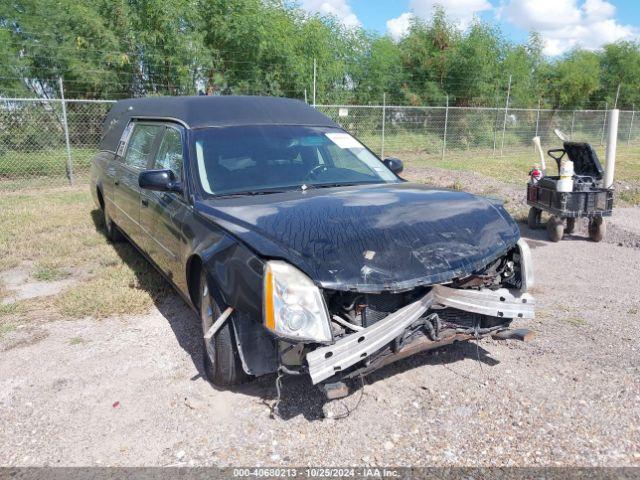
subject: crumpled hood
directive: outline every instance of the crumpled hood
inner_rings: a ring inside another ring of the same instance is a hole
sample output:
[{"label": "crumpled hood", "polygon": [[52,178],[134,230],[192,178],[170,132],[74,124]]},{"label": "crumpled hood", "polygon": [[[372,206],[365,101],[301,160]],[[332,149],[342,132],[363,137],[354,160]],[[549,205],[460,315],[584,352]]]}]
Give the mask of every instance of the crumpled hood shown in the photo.
[{"label": "crumpled hood", "polygon": [[435,189],[419,184],[399,183],[390,184],[314,189],[257,196],[212,199],[196,202],[196,210],[230,232],[264,257],[285,259],[306,273],[319,285],[326,288],[367,292],[404,289],[443,282],[472,273],[503,254],[517,242],[520,234],[517,225],[500,204],[487,199],[462,192]]}]

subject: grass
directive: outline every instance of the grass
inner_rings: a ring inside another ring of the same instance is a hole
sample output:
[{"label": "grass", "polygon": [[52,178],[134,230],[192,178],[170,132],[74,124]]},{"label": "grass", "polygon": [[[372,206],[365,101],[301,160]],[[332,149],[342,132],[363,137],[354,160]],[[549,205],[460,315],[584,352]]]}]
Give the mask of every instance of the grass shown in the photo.
[{"label": "grass", "polygon": [[[427,148],[415,149],[415,145],[410,142],[405,145],[399,145],[395,148],[385,150],[385,156],[394,156],[403,160],[408,169],[434,167],[450,170],[477,173],[497,180],[504,183],[523,186],[528,180],[528,174],[533,164],[539,162],[532,148],[520,147],[516,150],[505,151],[505,155],[501,157],[498,149],[495,155],[492,149],[448,150],[443,158],[440,150],[435,150]],[[625,204],[634,205],[640,205],[640,146],[630,146],[623,144],[618,146],[615,174],[616,186],[616,198]],[[604,147],[597,147],[596,152],[603,163],[605,156]],[[547,163],[547,169],[556,174],[556,169],[555,163]]]},{"label": "grass", "polygon": [[[50,148],[42,150],[26,151],[7,151],[0,155],[0,179],[4,180],[8,179],[42,177],[66,177],[66,168],[68,157],[66,148]],[[75,147],[71,150],[73,171],[79,173],[88,172],[92,160],[96,153],[96,149]]]},{"label": "grass", "polygon": [[12,324],[7,323],[5,324],[0,324],[0,337],[1,339],[4,335],[14,331],[17,327],[16,326]]},{"label": "grass", "polygon": [[11,302],[13,303],[0,303],[0,318],[17,314],[19,311],[19,304],[15,302]]},{"label": "grass", "polygon": [[128,243],[110,244],[102,233],[102,217],[86,190],[65,188],[46,191],[41,190],[0,194],[0,271],[32,264],[36,266],[32,278],[42,281],[54,281],[69,275],[82,275],[82,279],[57,296],[0,306],[0,315],[4,317],[34,317],[44,314],[48,317],[69,317],[78,318],[88,316],[99,318],[117,314],[132,314],[145,312],[168,292],[170,287],[145,259]]},{"label": "grass", "polygon": [[576,317],[568,317],[570,318],[565,318],[565,321],[569,324],[577,327],[586,325],[587,321],[582,318]]},{"label": "grass", "polygon": [[68,272],[62,271],[58,268],[46,265],[40,265],[33,274],[33,278],[39,281],[54,281],[62,279],[70,275]]}]

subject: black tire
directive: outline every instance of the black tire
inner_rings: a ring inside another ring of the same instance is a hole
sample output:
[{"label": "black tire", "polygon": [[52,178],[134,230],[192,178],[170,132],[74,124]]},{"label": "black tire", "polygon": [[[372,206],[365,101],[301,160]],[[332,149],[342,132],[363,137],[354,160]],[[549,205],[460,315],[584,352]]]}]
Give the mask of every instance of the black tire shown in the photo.
[{"label": "black tire", "polygon": [[590,240],[596,242],[600,242],[603,238],[606,232],[606,229],[603,217],[595,217],[589,220],[589,236]]},{"label": "black tire", "polygon": [[221,314],[221,310],[209,288],[206,276],[203,271],[200,280],[200,313],[203,335],[203,360],[205,372],[209,381],[215,385],[220,386],[236,385],[248,381],[248,375],[244,372],[237,348],[231,324],[233,315],[227,319],[223,325],[210,340],[205,340],[204,336],[214,322]]},{"label": "black tire", "polygon": [[568,217],[570,218],[566,218],[566,226],[564,232],[566,234],[571,234],[574,232],[576,219],[573,217]]},{"label": "black tire", "polygon": [[541,221],[541,217],[542,211],[535,207],[531,207],[528,214],[528,218],[527,222],[530,229],[536,229],[540,227]]},{"label": "black tire", "polygon": [[105,234],[108,240],[114,243],[122,242],[124,239],[124,237],[116,225],[111,218],[108,212],[106,205],[102,202],[102,207],[104,223],[105,227]]},{"label": "black tire", "polygon": [[547,223],[547,230],[549,239],[553,242],[559,242],[563,238],[564,232],[564,223],[562,219],[555,216],[551,216]]}]

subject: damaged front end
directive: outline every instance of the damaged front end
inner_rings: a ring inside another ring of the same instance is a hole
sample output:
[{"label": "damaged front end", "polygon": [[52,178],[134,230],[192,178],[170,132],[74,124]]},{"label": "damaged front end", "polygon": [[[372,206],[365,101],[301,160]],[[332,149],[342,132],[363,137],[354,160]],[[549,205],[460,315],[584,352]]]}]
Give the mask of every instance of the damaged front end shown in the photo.
[{"label": "damaged front end", "polygon": [[[517,335],[509,328],[513,319],[534,319],[534,299],[527,291],[534,283],[529,247],[521,238],[509,251],[479,270],[442,284],[422,286],[403,291],[371,293],[323,289],[321,299],[313,297],[314,287],[305,283],[303,278],[293,278],[278,283],[276,277],[283,278],[283,272],[267,271],[265,299],[265,325],[280,337],[280,364],[283,371],[290,373],[308,373],[314,384],[327,384],[368,373],[385,365],[419,352],[457,342],[492,336],[496,338],[522,338],[525,332]],[[285,311],[279,319],[272,312]],[[274,299],[278,305],[270,304],[268,299]],[[324,322],[312,321],[324,317]]]}]

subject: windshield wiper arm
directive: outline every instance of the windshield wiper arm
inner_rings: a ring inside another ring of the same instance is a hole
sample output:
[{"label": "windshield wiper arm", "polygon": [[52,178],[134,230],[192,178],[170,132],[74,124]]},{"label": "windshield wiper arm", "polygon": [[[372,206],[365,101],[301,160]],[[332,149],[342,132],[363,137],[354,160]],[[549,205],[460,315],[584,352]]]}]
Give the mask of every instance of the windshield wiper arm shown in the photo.
[{"label": "windshield wiper arm", "polygon": [[223,194],[219,194],[213,195],[217,198],[222,198],[248,196],[265,195],[269,194],[282,193],[285,191],[283,190],[254,190],[256,191],[235,192]]},{"label": "windshield wiper arm", "polygon": [[309,189],[324,188],[340,187],[345,186],[353,186],[363,184],[363,182],[354,182],[350,183],[336,183],[314,184],[305,186]]}]

